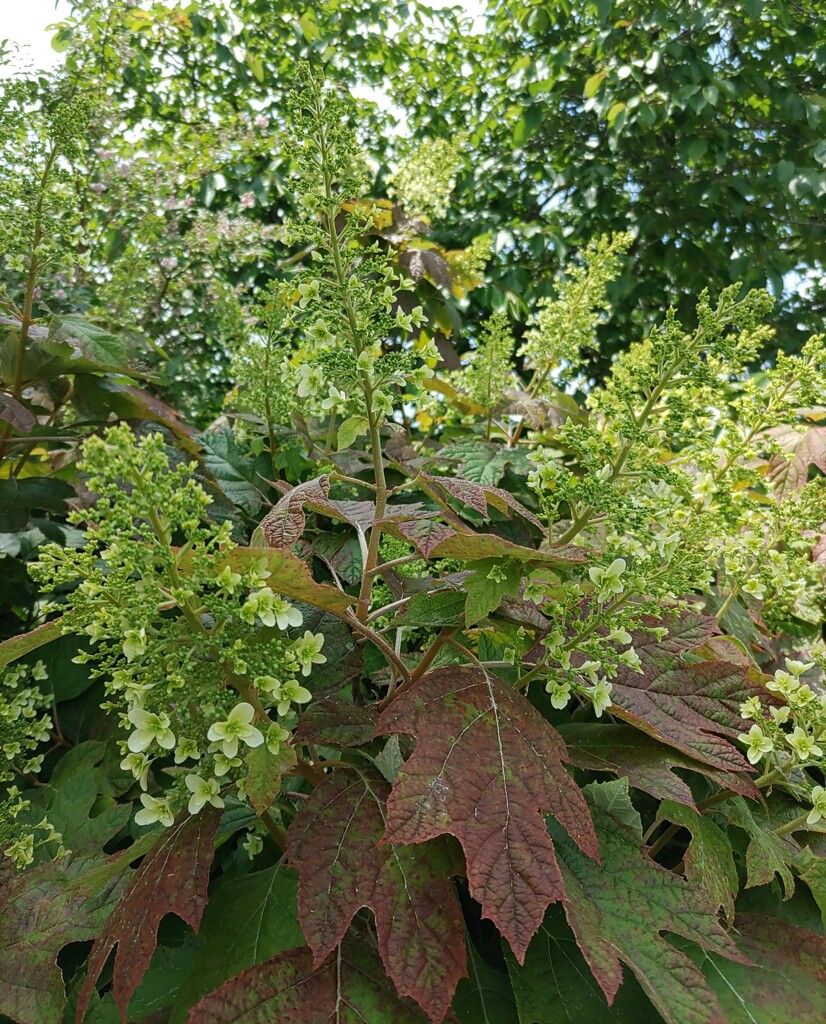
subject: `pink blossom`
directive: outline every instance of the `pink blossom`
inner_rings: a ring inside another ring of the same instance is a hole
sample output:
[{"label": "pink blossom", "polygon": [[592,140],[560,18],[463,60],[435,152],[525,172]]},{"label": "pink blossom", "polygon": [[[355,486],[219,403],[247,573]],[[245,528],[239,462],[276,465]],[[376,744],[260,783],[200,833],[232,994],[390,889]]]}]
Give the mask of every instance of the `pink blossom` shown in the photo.
[{"label": "pink blossom", "polygon": [[89,184],[89,189],[97,194],[101,194],[106,191],[106,187],[103,183],[99,182]]},{"label": "pink blossom", "polygon": [[170,272],[177,268],[179,260],[173,256],[161,259],[160,264],[163,270]]},{"label": "pink blossom", "polygon": [[63,300],[67,298],[67,294],[65,290],[61,288],[62,289],[56,289],[53,294],[54,299],[59,300]]},{"label": "pink blossom", "polygon": [[253,192],[250,191],[245,193],[241,196],[240,205],[242,209],[249,209],[254,207],[256,200]]},{"label": "pink blossom", "polygon": [[265,131],[268,128],[270,119],[268,115],[262,114],[255,117],[254,122],[255,127]]},{"label": "pink blossom", "polygon": [[177,200],[173,197],[169,197],[164,203],[164,210],[173,210],[177,205]]}]

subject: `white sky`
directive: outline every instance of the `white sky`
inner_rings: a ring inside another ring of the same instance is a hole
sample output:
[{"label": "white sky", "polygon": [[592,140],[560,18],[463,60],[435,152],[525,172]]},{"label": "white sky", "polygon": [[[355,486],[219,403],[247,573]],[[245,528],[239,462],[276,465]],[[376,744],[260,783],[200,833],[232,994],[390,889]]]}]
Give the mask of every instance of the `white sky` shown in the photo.
[{"label": "white sky", "polygon": [[[51,32],[46,32],[46,26],[60,20],[70,14],[66,0],[0,0],[0,39],[7,39],[23,48],[20,57],[23,63],[44,69],[53,66],[61,58],[51,48]],[[453,6],[463,7],[476,21],[481,28],[481,14],[485,5],[485,0],[423,0],[434,8]]]}]

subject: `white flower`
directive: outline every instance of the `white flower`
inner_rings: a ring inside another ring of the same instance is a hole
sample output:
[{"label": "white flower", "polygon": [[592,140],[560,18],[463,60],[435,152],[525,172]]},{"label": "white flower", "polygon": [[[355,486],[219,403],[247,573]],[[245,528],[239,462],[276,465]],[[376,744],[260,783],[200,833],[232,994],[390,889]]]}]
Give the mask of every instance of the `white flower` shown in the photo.
[{"label": "white flower", "polygon": [[250,209],[254,207],[256,202],[254,192],[248,191],[241,196],[240,203],[240,209]]},{"label": "white flower", "polygon": [[174,815],[167,799],[154,797],[146,793],[142,793],[140,798],[144,808],[138,811],[135,817],[135,822],[139,825],[148,825],[159,822],[167,828],[174,823]]},{"label": "white flower", "polygon": [[620,628],[615,628],[608,634],[607,639],[610,641],[624,645],[632,643],[632,635],[624,629]]},{"label": "white flower", "polygon": [[285,630],[291,627],[299,627],[303,622],[303,617],[300,611],[287,601],[280,597],[275,597],[272,603],[272,611],[275,617],[276,623],[279,629]]},{"label": "white flower", "polygon": [[626,561],[622,558],[617,558],[607,567],[595,566],[590,568],[588,572],[590,579],[597,589],[597,599],[601,604],[613,594],[619,594],[623,592],[624,587],[620,577],[626,568]]},{"label": "white flower", "polygon": [[240,766],[243,763],[239,757],[228,757],[220,751],[214,752],[214,773],[217,777],[221,777],[225,775],[234,767]]},{"label": "white flower", "polygon": [[130,772],[139,783],[142,789],[145,789],[147,785],[148,774],[152,761],[145,753],[131,752],[119,763],[122,770]]},{"label": "white flower", "polygon": [[224,802],[219,794],[220,788],[219,783],[214,779],[206,780],[196,774],[190,774],[185,777],[185,784],[192,794],[188,803],[188,810],[191,815],[196,814],[208,803],[217,808],[223,808]]},{"label": "white flower", "polygon": [[641,659],[633,647],[631,647],[619,654],[617,660],[624,665],[640,674],[644,673],[641,667]]},{"label": "white flower", "polygon": [[612,684],[603,679],[598,682],[593,688],[586,688],[586,692],[592,701],[596,717],[600,718],[605,710],[612,705],[612,701],[610,695],[612,688]]},{"label": "white flower", "polygon": [[304,704],[311,700],[313,694],[294,679],[292,679],[275,687],[272,692],[275,700],[279,701],[277,708],[277,714],[282,717],[289,713],[292,703]]},{"label": "white flower", "polygon": [[48,679],[48,672],[45,663],[39,659],[32,668],[31,671],[32,679],[39,682]]},{"label": "white flower", "polygon": [[264,736],[257,728],[251,725],[255,712],[254,708],[248,702],[241,702],[233,708],[225,721],[214,723],[208,730],[208,738],[220,744],[225,755],[229,758],[233,758],[237,755],[239,739],[251,747],[256,747],[264,743]]},{"label": "white flower", "polygon": [[273,723],[268,730],[266,738],[266,743],[268,751],[274,755],[278,754],[282,745],[290,736],[290,731],[276,723]]},{"label": "white flower", "polygon": [[201,756],[197,743],[193,740],[181,736],[175,749],[174,758],[174,763],[179,764],[188,759],[198,760]]},{"label": "white flower", "polygon": [[144,628],[139,629],[141,630],[129,629],[124,634],[124,640],[122,645],[124,654],[128,662],[144,653],[146,649],[146,632]]},{"label": "white flower", "polygon": [[136,728],[130,735],[127,742],[130,751],[137,752],[145,750],[155,741],[164,749],[171,750],[175,745],[175,736],[171,729],[169,716],[165,713],[156,714],[140,708],[132,708],[127,715],[128,719]]},{"label": "white flower", "polygon": [[566,707],[571,697],[571,688],[569,683],[548,683],[546,689],[550,694],[552,706],[557,709],[562,709]]},{"label": "white flower", "polygon": [[765,754],[771,752],[774,748],[774,744],[770,737],[766,736],[759,725],[755,724],[750,728],[749,733],[742,733],[738,735],[738,739],[742,742],[748,744],[747,757],[751,764],[755,764],[759,762]]},{"label": "white flower", "polygon": [[263,847],[263,842],[262,838],[254,833],[248,833],[241,845],[246,852],[251,861],[256,855],[262,851]]},{"label": "white flower", "polygon": [[347,395],[332,384],[329,387],[329,392],[328,397],[321,401],[321,406],[323,410],[331,410],[339,407],[345,403],[347,399]]},{"label": "white flower", "polygon": [[814,737],[809,736],[801,726],[796,726],[791,736],[787,736],[786,740],[788,744],[793,750],[798,760],[804,762],[809,760],[814,757],[822,757],[822,750],[816,743]]},{"label": "white flower", "polygon": [[815,786],[812,791],[811,795],[813,806],[807,818],[807,824],[811,825],[816,823],[822,818],[826,818],[826,789],[822,786]]},{"label": "white flower", "polygon": [[325,639],[323,634],[314,634],[310,631],[306,630],[303,637],[293,642],[291,649],[300,663],[303,676],[310,675],[313,664],[324,664],[328,660],[325,656],[320,654]]}]

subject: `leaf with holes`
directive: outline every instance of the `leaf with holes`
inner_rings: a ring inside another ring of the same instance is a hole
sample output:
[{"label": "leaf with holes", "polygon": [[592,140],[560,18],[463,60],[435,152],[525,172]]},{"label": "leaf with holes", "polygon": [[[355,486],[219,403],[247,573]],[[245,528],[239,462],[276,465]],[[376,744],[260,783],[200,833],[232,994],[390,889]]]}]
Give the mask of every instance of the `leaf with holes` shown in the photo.
[{"label": "leaf with holes", "polygon": [[431,671],[400,696],[382,713],[377,732],[414,734],[418,747],[400,772],[388,802],[388,820],[384,843],[419,843],[443,834],[455,835],[464,847],[470,892],[511,945],[520,961],[549,904],[567,898],[543,814],[550,811],[588,856],[597,856],[596,840],[583,794],[564,768],[568,753],[559,735],[520,693],[479,667],[453,666]]},{"label": "leaf with holes", "polygon": [[426,1018],[412,1002],[399,1000],[378,959],[365,940],[349,939],[319,966],[314,966],[312,954],[308,949],[299,949],[280,955],[265,963],[251,967],[202,999],[193,1009],[188,1019],[188,1024],[288,1024],[367,1024],[424,1024]]},{"label": "leaf with holes", "polygon": [[611,773],[628,779],[630,785],[649,794],[659,800],[672,800],[690,807],[695,807],[694,797],[688,784],[675,773],[674,769],[687,770],[704,775],[718,785],[735,793],[757,799],[760,793],[747,776],[714,768],[687,756],[628,725],[611,725],[600,723],[567,723],[558,728],[567,746],[571,763],[578,768]]},{"label": "leaf with holes", "polygon": [[595,797],[601,783],[586,787],[599,840],[600,864],[584,855],[556,823],[548,822],[556,845],[569,902],[564,905],[566,916],[592,972],[611,1004],[622,982],[622,962],[632,969],[645,993],[668,1024],[727,1024],[716,1000],[697,967],[660,934],[667,931],[691,940],[704,949],[732,959],[744,960],[710,909],[705,898],[681,878],[650,860],[643,849],[640,835],[598,805]]},{"label": "leaf with holes", "polygon": [[463,922],[450,875],[462,872],[443,839],[421,846],[379,843],[385,830],[386,802],[390,787],[374,768],[355,768],[330,774],[314,791],[289,828],[286,847],[289,860],[300,871],[299,921],[318,965],[340,944],[357,910],[369,906],[376,918],[379,954],[400,995],[414,998],[434,1022],[444,1020],[459,979],[466,975]]},{"label": "leaf with holes", "polygon": [[210,870],[214,856],[213,839],[221,815],[213,808],[209,806],[196,816],[185,816],[162,834],[159,841],[137,870],[123,896],[95,941],[88,959],[87,976],[78,996],[77,1023],[82,1022],[96,983],[113,948],[117,945],[113,973],[114,997],[121,1015],[125,1021],[129,1001],[147,969],[157,942],[158,927],[165,914],[174,913],[197,931],[206,901]]},{"label": "leaf with holes", "polygon": [[661,641],[651,634],[637,632],[632,642],[641,660],[641,673],[621,665],[613,684],[611,713],[694,758],[725,771],[754,771],[743,755],[729,740],[742,731],[743,724],[739,709],[741,703],[752,696],[768,696],[760,681],[760,673],[728,661],[683,662],[679,654],[697,646],[716,631],[716,624],[704,617],[684,613],[671,627],[668,635]]},{"label": "leaf with holes", "polygon": [[0,978],[0,1012],[19,1024],[38,1024],[62,1020],[66,1000],[62,973],[56,961],[59,951],[70,943],[91,941],[95,936],[118,899],[117,875],[102,880],[102,884],[86,884],[87,872],[101,862],[79,857],[66,861],[48,862],[23,872],[16,870],[8,858],[0,856]]},{"label": "leaf with holes", "polygon": [[726,833],[707,816],[694,809],[672,801],[663,801],[658,810],[656,821],[673,823],[688,830],[692,837],[684,854],[685,877],[700,892],[706,895],[709,907],[715,911],[720,907],[730,922],[734,916],[734,899],[739,889],[739,881],[730,841]]}]

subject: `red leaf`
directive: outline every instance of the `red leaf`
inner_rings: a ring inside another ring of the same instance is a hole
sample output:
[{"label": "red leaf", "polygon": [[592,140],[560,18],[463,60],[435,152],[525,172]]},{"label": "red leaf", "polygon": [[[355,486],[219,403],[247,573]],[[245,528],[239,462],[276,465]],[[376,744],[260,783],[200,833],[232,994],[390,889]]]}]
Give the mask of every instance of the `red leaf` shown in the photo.
[{"label": "red leaf", "polygon": [[680,654],[696,646],[717,631],[714,619],[684,613],[678,622],[673,622],[668,635],[661,641],[646,633],[635,634],[633,644],[641,660],[642,674],[622,666],[613,682],[612,713],[647,733],[697,759],[722,770],[754,772],[738,749],[725,738],[736,736],[743,728],[739,705],[752,695],[766,696],[764,688],[750,678],[750,669],[728,661],[687,662],[680,659]]},{"label": "red leaf", "polygon": [[259,527],[268,545],[274,548],[284,547],[288,548],[300,538],[304,531],[306,520],[303,508],[305,503],[315,500],[326,500],[329,491],[330,479],[327,474],[298,485],[281,498],[278,502],[260,522]]},{"label": "red leaf", "polygon": [[439,485],[451,495],[487,518],[490,505],[507,516],[511,509],[538,528],[543,534],[547,534],[546,528],[533,512],[528,509],[509,492],[494,486],[486,486],[461,478],[433,476],[424,474],[421,476],[427,483]]},{"label": "red leaf", "polygon": [[567,746],[571,763],[579,768],[595,771],[610,772],[620,777],[627,777],[631,786],[648,793],[659,800],[671,800],[695,808],[695,803],[691,789],[674,771],[675,767],[701,773],[722,787],[753,799],[759,799],[759,791],[748,777],[715,768],[689,757],[627,725],[610,725],[599,723],[571,723],[560,727],[560,732]]},{"label": "red leaf", "polygon": [[425,560],[429,559],[435,547],[442,541],[454,536],[455,532],[452,528],[433,520],[417,520],[398,524],[397,531],[416,548],[419,553]]},{"label": "red leaf", "polygon": [[462,915],[450,878],[461,871],[441,841],[422,846],[378,845],[385,830],[385,804],[390,787],[374,768],[336,771],[319,785],[288,829],[287,856],[301,874],[298,902],[300,924],[318,965],[340,944],[357,910],[369,906],[376,918],[379,951],[386,970],[400,995],[413,997],[435,1022],[444,1020],[459,980],[467,974]]},{"label": "red leaf", "polygon": [[114,997],[124,1023],[129,1000],[145,974],[157,944],[158,925],[166,914],[175,913],[197,931],[206,902],[210,870],[214,854],[213,839],[221,814],[208,806],[198,815],[185,817],[162,834],[160,841],[145,858],[94,944],[88,958],[87,975],[79,994],[76,1019],[79,1024],[83,1021],[94,988],[112,949],[117,945],[113,974]]},{"label": "red leaf", "polygon": [[520,693],[479,667],[451,666],[428,673],[414,687],[400,695],[380,716],[379,733],[407,733],[417,736],[417,750],[402,769],[388,801],[388,822],[383,843],[418,843],[446,833],[457,836],[465,851],[470,892],[509,942],[520,962],[550,903],[567,898],[543,814],[549,810],[588,856],[597,857],[597,842],[583,794],[564,768],[568,753],[558,734]]},{"label": "red leaf", "polygon": [[349,940],[319,967],[314,967],[311,952],[305,949],[294,950],[252,967],[225,983],[198,1003],[190,1013],[187,1024],[329,1024],[423,1024],[424,1018],[412,1003],[398,1000],[377,958],[365,941]]}]

